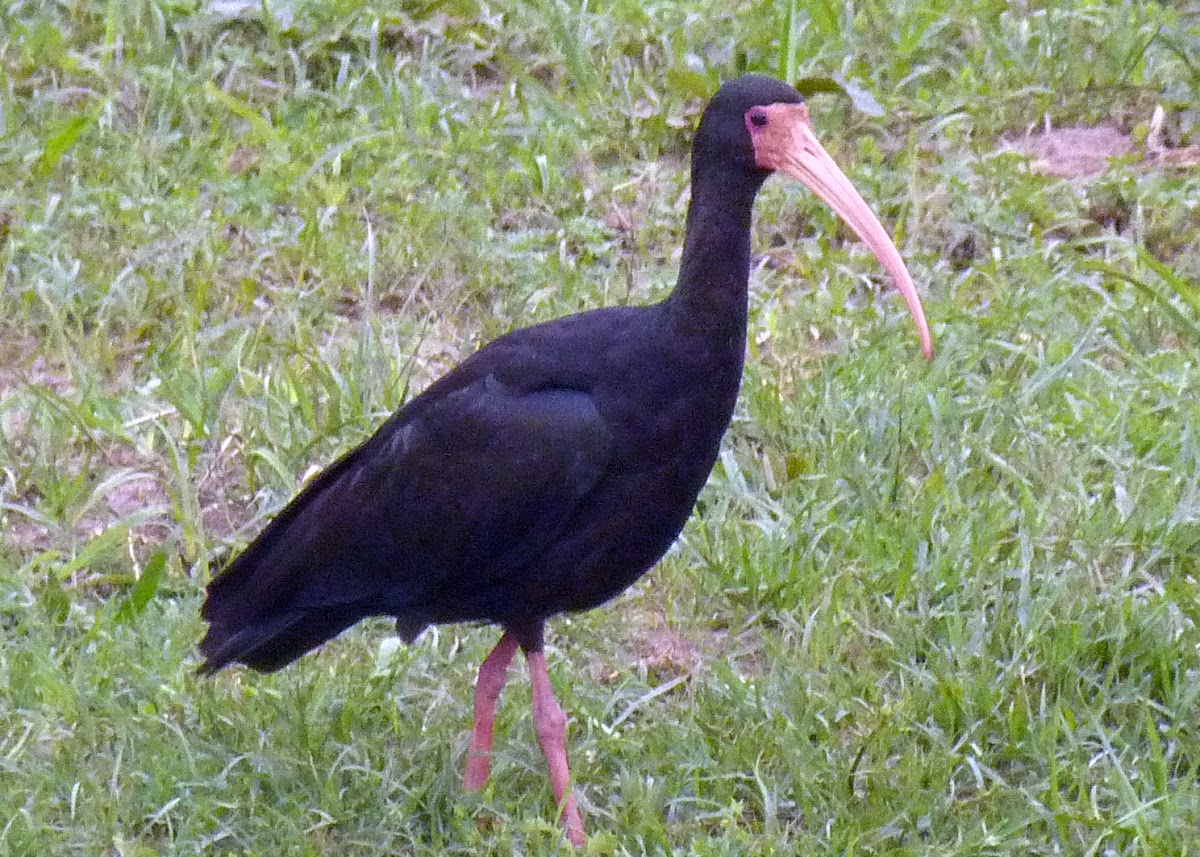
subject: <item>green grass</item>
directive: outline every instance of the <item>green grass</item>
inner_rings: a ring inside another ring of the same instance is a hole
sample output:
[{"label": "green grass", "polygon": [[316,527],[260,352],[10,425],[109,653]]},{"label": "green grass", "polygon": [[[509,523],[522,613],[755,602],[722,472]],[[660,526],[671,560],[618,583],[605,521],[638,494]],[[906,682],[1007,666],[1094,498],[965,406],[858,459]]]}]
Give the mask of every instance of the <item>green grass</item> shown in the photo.
[{"label": "green grass", "polygon": [[596,854],[1197,855],[1200,801],[1200,171],[1126,156],[1094,178],[1051,179],[1001,144],[1035,128],[1114,123],[1140,143],[1159,104],[1168,146],[1200,145],[1200,11],[1193,4],[947,0],[706,4],[700,0],[264,4],[224,18],[194,0],[16,0],[0,13],[0,854],[501,855],[564,852],[519,670],[501,704],[494,779],[481,799],[460,793],[475,668],[496,634],[453,626],[398,647],[385,622],[367,623],[278,675],[195,676],[201,590],[228,551],[245,544],[310,471],[361,439],[392,409],[486,339],[524,323],[606,304],[652,301],[671,287],[682,234],[687,145],[700,106],[719,81],[745,69],[849,80],[883,105],[878,118],[831,94],[811,98],[819,134],[898,238],[934,322],[938,358],[924,365],[906,315],[872,260],[807,193],[776,179],[758,202],[748,375],[721,461],[677,547],[645,581],[605,609],[552,623],[549,652],[557,690],[572,719],[571,757]]}]

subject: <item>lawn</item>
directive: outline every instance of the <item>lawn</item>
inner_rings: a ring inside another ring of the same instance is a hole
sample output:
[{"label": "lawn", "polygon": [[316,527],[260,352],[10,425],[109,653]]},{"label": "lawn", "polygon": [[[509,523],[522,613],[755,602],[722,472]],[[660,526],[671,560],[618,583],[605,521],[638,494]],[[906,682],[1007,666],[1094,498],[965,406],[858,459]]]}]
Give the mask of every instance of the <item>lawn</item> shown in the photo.
[{"label": "lawn", "polygon": [[497,631],[448,625],[404,647],[386,621],[366,622],[281,673],[197,676],[202,587],[320,467],[362,439],[392,410],[486,340],[520,325],[602,305],[653,302],[672,288],[682,238],[690,135],[706,97],[744,69],[804,82],[820,138],[892,231],[922,293],[939,353],[923,362],[906,312],[871,255],[800,186],[774,179],[757,203],[747,376],[720,461],[680,541],[648,577],[604,609],[552,622],[547,647],[557,694],[571,718],[570,756],[595,855],[1200,855],[1200,7],[1188,2],[872,0],[757,3],[690,0],[314,2],[11,0],[0,15],[0,853],[14,855],[528,855],[566,853],[530,717],[523,666],[501,700],[493,781],[479,798],[461,793],[475,670]]}]

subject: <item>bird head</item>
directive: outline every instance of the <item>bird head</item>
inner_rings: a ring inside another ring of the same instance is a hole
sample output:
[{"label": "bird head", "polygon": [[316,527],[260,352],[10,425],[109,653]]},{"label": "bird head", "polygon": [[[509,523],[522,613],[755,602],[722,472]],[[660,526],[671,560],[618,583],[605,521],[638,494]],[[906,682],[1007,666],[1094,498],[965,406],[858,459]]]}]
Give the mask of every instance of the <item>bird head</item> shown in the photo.
[{"label": "bird head", "polygon": [[933,357],[931,335],[914,283],[895,245],[879,220],[815,136],[807,107],[800,93],[785,83],[764,76],[747,75],[722,86],[705,109],[693,148],[693,174],[718,164],[754,183],[755,188],[772,173],[780,172],[801,182],[837,213],[877,257],[904,298],[917,326],[924,357]]}]

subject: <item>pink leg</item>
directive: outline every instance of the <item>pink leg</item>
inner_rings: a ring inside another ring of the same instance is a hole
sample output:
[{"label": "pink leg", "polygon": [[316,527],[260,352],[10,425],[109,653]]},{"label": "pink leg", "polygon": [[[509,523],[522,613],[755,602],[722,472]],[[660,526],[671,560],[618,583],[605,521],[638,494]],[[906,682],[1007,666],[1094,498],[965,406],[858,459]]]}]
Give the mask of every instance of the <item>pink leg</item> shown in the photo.
[{"label": "pink leg", "polygon": [[568,839],[574,847],[582,847],[585,842],[584,826],[574,796],[570,789],[570,774],[566,754],[567,720],[553,693],[543,651],[525,651],[530,670],[533,700],[533,717],[536,731],[548,764],[552,786]]},{"label": "pink leg", "polygon": [[473,734],[469,750],[463,789],[469,792],[480,792],[486,784],[490,770],[490,761],[493,742],[495,712],[498,699],[506,681],[508,667],[518,647],[518,640],[510,633],[506,632],[482,663],[479,670],[475,695]]}]

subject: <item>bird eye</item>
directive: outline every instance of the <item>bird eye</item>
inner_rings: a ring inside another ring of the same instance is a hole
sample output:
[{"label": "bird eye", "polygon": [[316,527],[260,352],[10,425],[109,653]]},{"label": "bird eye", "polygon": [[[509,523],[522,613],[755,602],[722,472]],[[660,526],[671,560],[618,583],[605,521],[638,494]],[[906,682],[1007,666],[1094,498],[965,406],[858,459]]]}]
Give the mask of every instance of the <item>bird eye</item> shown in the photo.
[{"label": "bird eye", "polygon": [[768,123],[768,117],[765,112],[757,111],[752,111],[749,118],[751,123],[752,124],[757,127],[765,127]]}]

